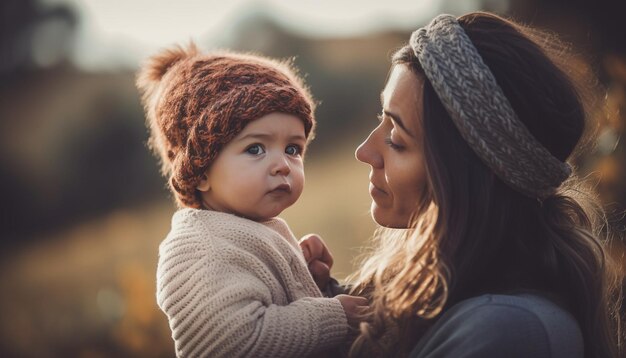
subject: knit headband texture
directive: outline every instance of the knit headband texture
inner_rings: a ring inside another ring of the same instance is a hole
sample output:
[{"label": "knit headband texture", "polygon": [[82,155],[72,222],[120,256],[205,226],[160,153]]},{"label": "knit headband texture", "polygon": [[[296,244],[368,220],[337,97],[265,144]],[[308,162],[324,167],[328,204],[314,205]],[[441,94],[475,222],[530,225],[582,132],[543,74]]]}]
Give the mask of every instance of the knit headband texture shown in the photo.
[{"label": "knit headband texture", "polygon": [[535,138],[518,118],[492,73],[463,29],[454,16],[444,14],[436,17],[426,26],[417,30],[411,35],[410,44],[422,67],[424,72],[461,135],[482,161],[504,182],[526,195],[531,197],[544,198],[554,193],[560,185],[571,173],[571,167],[557,159]]}]

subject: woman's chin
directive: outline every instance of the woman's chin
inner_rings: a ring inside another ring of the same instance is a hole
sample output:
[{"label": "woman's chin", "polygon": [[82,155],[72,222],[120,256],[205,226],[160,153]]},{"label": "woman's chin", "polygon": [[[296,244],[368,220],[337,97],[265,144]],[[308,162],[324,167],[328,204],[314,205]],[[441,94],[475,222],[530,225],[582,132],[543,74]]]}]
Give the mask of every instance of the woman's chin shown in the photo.
[{"label": "woman's chin", "polygon": [[409,219],[402,218],[402,215],[399,215],[392,210],[379,207],[375,202],[372,202],[371,209],[371,215],[373,220],[379,225],[387,228],[398,229],[404,229],[408,228]]}]

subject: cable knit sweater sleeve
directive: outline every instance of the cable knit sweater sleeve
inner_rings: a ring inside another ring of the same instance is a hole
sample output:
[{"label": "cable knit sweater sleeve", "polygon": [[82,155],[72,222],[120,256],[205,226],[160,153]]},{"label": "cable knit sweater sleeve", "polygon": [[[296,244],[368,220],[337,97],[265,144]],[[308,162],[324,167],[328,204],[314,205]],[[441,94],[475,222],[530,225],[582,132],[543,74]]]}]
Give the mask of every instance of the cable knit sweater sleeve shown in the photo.
[{"label": "cable knit sweater sleeve", "polygon": [[185,209],[185,213],[175,215],[172,230],[160,247],[157,274],[157,302],[168,317],[178,357],[210,356],[215,357],[303,357],[338,345],[345,340],[348,330],[346,316],[339,301],[333,298],[322,298],[302,260],[289,242],[275,232],[259,224],[227,214]]}]

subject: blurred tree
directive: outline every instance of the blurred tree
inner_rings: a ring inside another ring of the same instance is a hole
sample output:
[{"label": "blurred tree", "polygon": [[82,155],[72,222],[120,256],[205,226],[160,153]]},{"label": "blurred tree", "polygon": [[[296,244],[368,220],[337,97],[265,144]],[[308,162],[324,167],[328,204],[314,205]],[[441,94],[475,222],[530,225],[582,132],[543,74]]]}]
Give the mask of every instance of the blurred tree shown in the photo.
[{"label": "blurred tree", "polygon": [[[1,103],[0,127],[4,136],[10,135],[6,122],[21,120],[8,115],[4,110],[10,106],[10,92],[33,71],[37,71],[41,64],[37,60],[38,53],[40,62],[44,62],[48,65],[65,60],[70,46],[62,46],[71,42],[69,38],[73,35],[77,19],[73,11],[67,6],[44,7],[34,0],[3,0],[0,4],[0,93]],[[10,155],[2,148],[0,159],[0,194],[3,199],[0,205],[2,223],[0,231],[5,242],[7,234],[14,233],[19,226],[20,217],[30,210],[29,200],[25,200],[24,196],[29,192],[28,185],[20,179],[18,160]],[[54,55],[50,50],[50,43],[43,43],[42,39],[45,34],[56,47]]]},{"label": "blurred tree", "polygon": [[55,229],[119,207],[133,205],[163,194],[163,185],[153,160],[144,145],[147,136],[143,121],[143,114],[134,85],[134,77],[132,72],[92,74],[78,71],[69,60],[77,19],[73,9],[64,5],[47,5],[31,0],[3,0],[0,4],[2,21],[0,21],[0,174],[0,219],[0,246],[21,243],[38,236],[38,232]]},{"label": "blurred tree", "polygon": [[63,5],[56,5],[52,7],[43,6],[40,2],[33,0],[3,0],[0,5],[0,82],[3,86],[8,86],[22,74],[42,66],[50,66],[66,60],[77,24],[77,16],[70,7]]}]

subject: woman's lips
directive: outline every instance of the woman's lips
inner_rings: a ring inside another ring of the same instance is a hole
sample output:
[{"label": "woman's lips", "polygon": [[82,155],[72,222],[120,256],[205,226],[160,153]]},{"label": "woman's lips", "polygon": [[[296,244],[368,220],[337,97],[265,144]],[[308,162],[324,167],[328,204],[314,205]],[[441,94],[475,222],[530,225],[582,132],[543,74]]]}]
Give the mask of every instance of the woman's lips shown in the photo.
[{"label": "woman's lips", "polygon": [[387,193],[374,184],[370,182],[369,189],[371,196],[376,196],[387,195]]}]

